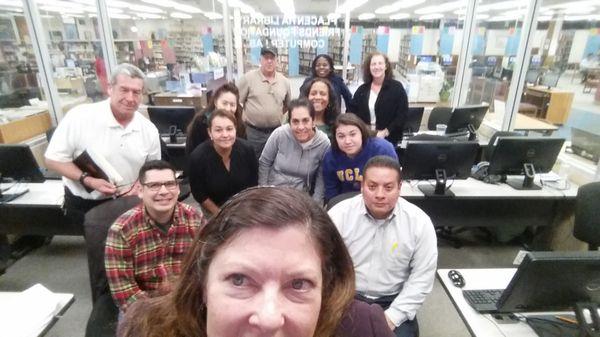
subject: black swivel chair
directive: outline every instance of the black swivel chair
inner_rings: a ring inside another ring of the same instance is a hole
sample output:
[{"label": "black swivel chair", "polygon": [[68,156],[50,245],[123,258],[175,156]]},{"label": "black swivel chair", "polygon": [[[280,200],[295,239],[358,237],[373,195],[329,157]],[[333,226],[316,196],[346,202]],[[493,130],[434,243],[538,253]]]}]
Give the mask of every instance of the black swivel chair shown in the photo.
[{"label": "black swivel chair", "polygon": [[347,199],[351,198],[359,194],[361,192],[359,191],[350,191],[352,192],[347,192],[336,196],[327,201],[326,205],[326,209],[329,210],[334,206],[340,202]]},{"label": "black swivel chair", "polygon": [[600,200],[600,182],[593,182],[579,187],[577,195],[575,212],[574,235],[578,239],[587,243],[588,243],[589,250],[598,250],[600,243],[600,208],[597,201]]},{"label": "black swivel chair", "polygon": [[431,112],[428,121],[428,130],[436,130],[436,124],[445,124],[447,125],[449,121],[452,114],[453,109],[449,107],[434,107]]},{"label": "black swivel chair", "polygon": [[118,309],[113,301],[106,277],[106,273],[104,265],[104,252],[106,239],[109,228],[118,217],[125,212],[141,202],[137,196],[130,196],[112,200],[95,207],[86,213],[84,223],[84,235],[86,242],[89,273],[92,293],[92,311],[88,320],[86,328],[86,337],[94,337],[115,336],[118,317]]}]

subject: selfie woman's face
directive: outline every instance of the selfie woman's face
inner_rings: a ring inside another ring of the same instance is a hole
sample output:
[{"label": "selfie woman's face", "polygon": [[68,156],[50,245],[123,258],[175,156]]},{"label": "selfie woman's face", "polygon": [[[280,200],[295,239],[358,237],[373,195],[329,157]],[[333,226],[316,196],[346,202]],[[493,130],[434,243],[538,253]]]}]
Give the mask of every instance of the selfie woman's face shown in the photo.
[{"label": "selfie woman's face", "polygon": [[312,337],[319,317],[321,303],[322,285],[321,259],[313,240],[307,235],[307,231],[297,226],[289,226],[284,228],[274,229],[263,227],[256,227],[242,231],[217,251],[209,267],[206,283],[207,331],[208,337],[245,337],[266,336],[289,337]]}]

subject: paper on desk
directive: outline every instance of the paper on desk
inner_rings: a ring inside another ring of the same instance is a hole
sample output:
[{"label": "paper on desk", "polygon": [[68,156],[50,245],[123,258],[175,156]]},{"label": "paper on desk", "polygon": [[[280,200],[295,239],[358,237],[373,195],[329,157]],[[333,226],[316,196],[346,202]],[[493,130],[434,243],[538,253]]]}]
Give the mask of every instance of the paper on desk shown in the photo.
[{"label": "paper on desk", "polygon": [[59,303],[60,299],[59,297],[40,284],[35,285],[11,298],[0,303],[0,336],[21,337],[29,337],[38,336],[50,322],[60,309]]}]

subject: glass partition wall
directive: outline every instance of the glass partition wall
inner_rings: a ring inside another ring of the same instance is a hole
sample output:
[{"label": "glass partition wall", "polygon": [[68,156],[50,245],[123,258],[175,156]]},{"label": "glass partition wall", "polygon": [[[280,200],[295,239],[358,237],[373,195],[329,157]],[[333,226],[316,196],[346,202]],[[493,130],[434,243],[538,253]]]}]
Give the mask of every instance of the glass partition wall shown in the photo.
[{"label": "glass partition wall", "polygon": [[[362,81],[362,63],[367,54],[376,50],[385,53],[391,61],[395,77],[406,87],[411,106],[455,106],[487,103],[490,107],[481,130],[519,130],[530,127],[522,121],[546,123],[529,133],[575,138],[575,159],[583,158],[596,166],[595,146],[582,150],[577,147],[582,134],[597,146],[599,104],[598,84],[600,76],[598,63],[600,40],[599,20],[600,6],[597,1],[534,0],[520,1],[497,0],[423,1],[362,1],[316,2],[239,0],[215,1],[185,0],[160,2],[148,0],[124,1],[110,0],[0,0],[0,90],[0,108],[27,106],[45,101],[55,124],[73,105],[105,98],[110,71],[117,63],[128,62],[139,66],[148,76],[148,103],[161,94],[194,94],[236,78],[259,65],[260,47],[269,44],[278,49],[279,70],[292,80],[293,94],[311,71],[310,66],[316,54],[325,53],[333,58],[336,71],[343,75],[352,92]],[[39,35],[31,36],[29,13],[40,21]]]}]

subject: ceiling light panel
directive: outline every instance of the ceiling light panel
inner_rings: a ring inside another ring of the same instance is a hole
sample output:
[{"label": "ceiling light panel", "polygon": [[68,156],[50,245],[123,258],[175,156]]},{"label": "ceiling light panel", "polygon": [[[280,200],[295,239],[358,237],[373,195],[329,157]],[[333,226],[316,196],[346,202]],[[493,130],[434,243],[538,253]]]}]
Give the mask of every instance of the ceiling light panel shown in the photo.
[{"label": "ceiling light panel", "polygon": [[413,7],[420,4],[424,3],[426,0],[401,0],[385,6],[383,6],[375,10],[375,14],[388,14],[396,12],[402,9]]},{"label": "ceiling light panel", "polygon": [[465,1],[456,1],[443,3],[438,5],[434,5],[421,8],[415,10],[415,14],[421,14],[419,15],[440,13],[444,12],[451,11],[465,7]]}]

